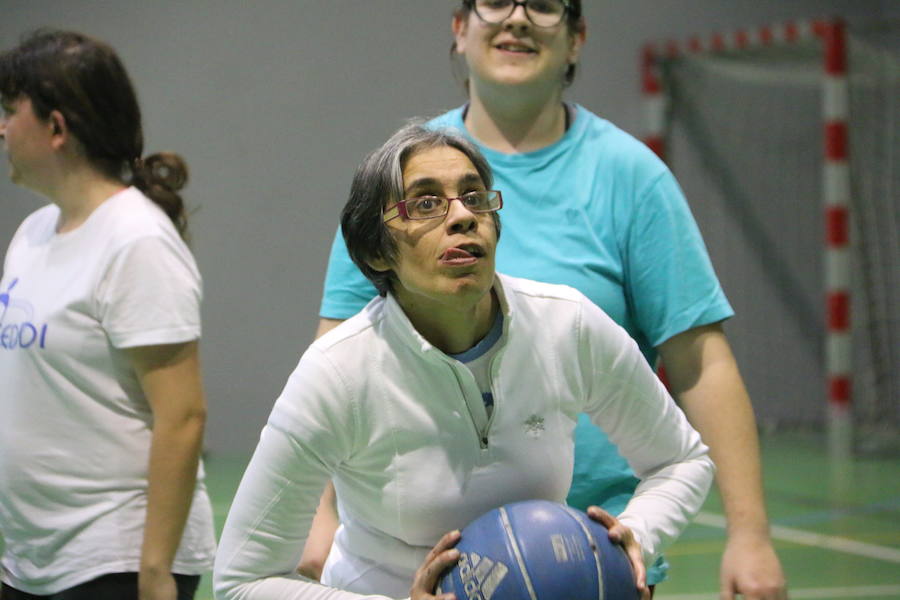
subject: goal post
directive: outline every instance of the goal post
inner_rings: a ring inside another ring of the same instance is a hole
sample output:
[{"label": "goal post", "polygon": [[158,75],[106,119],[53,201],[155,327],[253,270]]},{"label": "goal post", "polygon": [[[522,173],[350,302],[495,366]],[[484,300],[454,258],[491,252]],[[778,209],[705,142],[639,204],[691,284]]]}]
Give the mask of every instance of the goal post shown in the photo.
[{"label": "goal post", "polygon": [[640,57],[646,144],[669,163],[686,192],[733,304],[744,304],[751,319],[736,319],[737,335],[731,335],[763,426],[787,424],[826,425],[831,453],[840,458],[874,443],[878,431],[888,431],[881,439],[894,439],[900,423],[900,361],[900,247],[897,236],[900,189],[897,183],[900,160],[900,49],[876,44],[867,29],[900,32],[895,22],[851,28],[840,19],[824,19],[764,26],[645,44]]}]

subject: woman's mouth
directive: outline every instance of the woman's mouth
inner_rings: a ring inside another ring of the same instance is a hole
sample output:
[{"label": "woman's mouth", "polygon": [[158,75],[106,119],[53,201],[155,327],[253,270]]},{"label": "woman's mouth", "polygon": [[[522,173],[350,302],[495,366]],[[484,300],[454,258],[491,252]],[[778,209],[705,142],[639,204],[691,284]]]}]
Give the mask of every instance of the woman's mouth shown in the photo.
[{"label": "woman's mouth", "polygon": [[446,249],[439,258],[439,262],[444,265],[453,266],[464,266],[473,264],[484,256],[484,251],[480,246],[472,244],[459,246]]},{"label": "woman's mouth", "polygon": [[503,52],[524,55],[531,54],[535,54],[536,50],[524,44],[507,42],[509,43],[501,43],[494,46],[497,49]]}]

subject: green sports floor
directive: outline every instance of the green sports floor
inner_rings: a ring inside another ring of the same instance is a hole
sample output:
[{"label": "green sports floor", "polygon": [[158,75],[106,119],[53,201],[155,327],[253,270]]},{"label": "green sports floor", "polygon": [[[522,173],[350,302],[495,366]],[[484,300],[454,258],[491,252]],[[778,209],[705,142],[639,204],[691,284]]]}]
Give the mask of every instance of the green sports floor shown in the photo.
[{"label": "green sports floor", "polygon": [[[847,464],[835,465],[829,462],[823,437],[808,433],[781,433],[763,436],[762,441],[766,498],[776,547],[787,575],[791,599],[828,599],[849,600],[860,598],[875,600],[900,599],[900,456],[858,458]],[[713,491],[698,518],[667,553],[671,566],[669,580],[657,587],[656,600],[716,600],[718,596],[718,565],[725,539],[721,503],[717,493]],[[221,526],[248,457],[209,456],[206,460],[208,486],[212,497],[217,526]],[[209,578],[205,576],[196,600],[212,600]]]}]

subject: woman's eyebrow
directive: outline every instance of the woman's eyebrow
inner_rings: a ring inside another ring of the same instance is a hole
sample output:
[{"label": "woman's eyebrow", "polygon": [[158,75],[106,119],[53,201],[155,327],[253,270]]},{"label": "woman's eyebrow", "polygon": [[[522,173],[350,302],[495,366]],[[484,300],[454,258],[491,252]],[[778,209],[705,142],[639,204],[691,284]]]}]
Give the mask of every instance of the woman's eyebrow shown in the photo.
[{"label": "woman's eyebrow", "polygon": [[[413,180],[410,184],[405,187],[404,194],[408,197],[423,191],[429,191],[441,188],[443,184],[441,180],[433,177],[423,177]],[[457,185],[461,187],[471,185],[483,185],[482,177],[473,171],[462,176],[457,181]]]},{"label": "woman's eyebrow", "polygon": [[408,186],[405,187],[405,194],[410,195],[415,191],[433,189],[436,187],[440,186],[440,182],[437,178],[427,177],[424,177],[413,180]]},{"label": "woman's eyebrow", "polygon": [[461,177],[458,181],[458,185],[471,185],[475,184],[480,185],[484,185],[482,178],[476,173],[469,173]]}]

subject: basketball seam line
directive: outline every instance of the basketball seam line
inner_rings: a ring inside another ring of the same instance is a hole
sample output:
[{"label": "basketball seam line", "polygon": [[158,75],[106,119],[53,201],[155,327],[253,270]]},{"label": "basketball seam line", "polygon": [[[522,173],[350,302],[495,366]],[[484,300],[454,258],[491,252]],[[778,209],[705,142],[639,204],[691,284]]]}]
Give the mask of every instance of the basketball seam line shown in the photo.
[{"label": "basketball seam line", "polygon": [[505,507],[501,507],[499,510],[502,523],[508,540],[512,548],[516,562],[517,562],[531,600],[538,600],[516,540],[512,533],[512,529]]},{"label": "basketball seam line", "polygon": [[[605,590],[603,582],[602,563],[601,557],[599,555],[599,545],[596,550],[598,551],[593,553],[595,565],[597,570],[598,582],[598,596],[597,600],[605,600]],[[568,507],[563,507],[575,521],[581,529],[585,535],[589,544],[591,544],[594,538],[591,532],[580,518]]]}]

